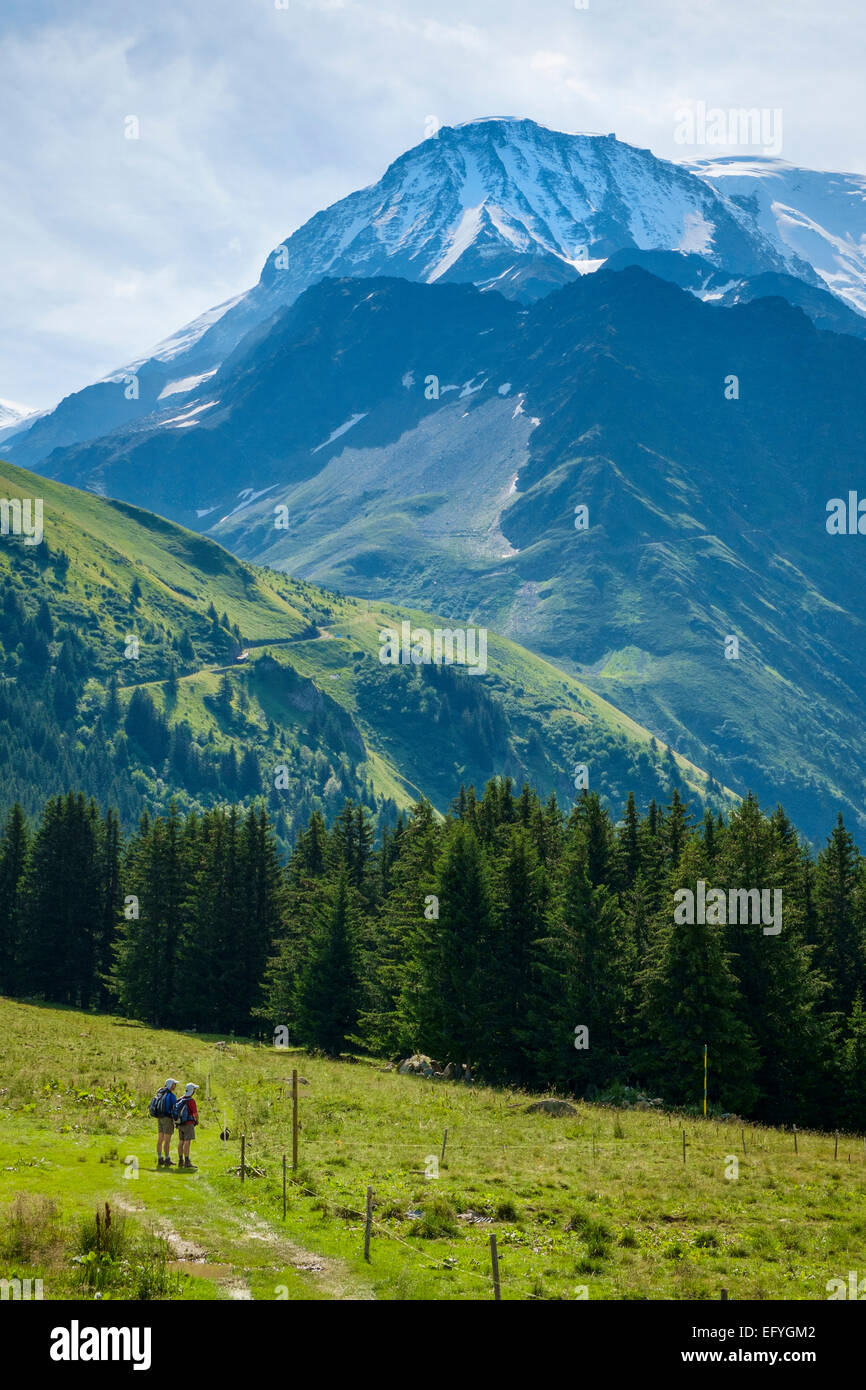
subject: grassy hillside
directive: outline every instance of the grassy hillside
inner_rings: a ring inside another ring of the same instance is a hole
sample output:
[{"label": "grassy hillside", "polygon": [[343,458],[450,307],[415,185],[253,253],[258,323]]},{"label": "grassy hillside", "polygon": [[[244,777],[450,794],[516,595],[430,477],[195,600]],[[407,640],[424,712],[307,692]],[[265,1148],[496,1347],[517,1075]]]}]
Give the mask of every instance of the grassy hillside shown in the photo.
[{"label": "grassy hillside", "polygon": [[[330,1062],[265,1046],[150,1030],[126,1021],[0,1000],[5,1069],[0,1094],[0,1276],[43,1277],[46,1299],[101,1291],[104,1297],[490,1299],[489,1234],[496,1232],[506,1299],[717,1299],[723,1287],[732,1299],[825,1300],[827,1280],[846,1277],[866,1239],[866,1153],[862,1140],[841,1136],[836,1159],[833,1136],[800,1132],[796,1155],[791,1133],[689,1116],[579,1104],[564,1118],[527,1111],[531,1096],[404,1077],[374,1061]],[[197,1173],[154,1168],[154,1122],[146,1117],[147,1100],[167,1074],[198,1081],[202,1122],[193,1150]],[[116,1224],[126,1219],[122,1252],[93,1271],[93,1213],[107,1201]],[[291,1068],[300,1071],[300,1164],[291,1178]],[[375,1193],[372,1259],[365,1265],[361,1215],[368,1183]],[[242,1186],[238,1174],[240,1133],[246,1133],[250,1175]],[[287,1220],[282,1221],[281,1154],[289,1153]],[[438,1178],[424,1176],[440,1150],[446,1127],[447,1145]]]},{"label": "grassy hillside", "polygon": [[[314,808],[330,813],[350,794],[387,817],[424,794],[442,811],[461,780],[478,784],[501,773],[571,800],[574,765],[587,764],[591,785],[611,798],[617,811],[630,788],[643,800],[668,796],[674,783],[717,809],[728,804],[728,794],[691,764],[656,747],[649,733],[580,683],[513,643],[490,634],[488,675],[471,677],[455,669],[382,666],[378,658],[379,629],[407,617],[428,628],[449,624],[430,615],[352,600],[241,562],[215,543],[135,507],[81,492],[0,463],[0,493],[44,500],[44,542],[34,547],[11,535],[0,540],[0,721],[10,730],[4,753],[4,802],[20,799],[31,812],[48,796],[74,785],[118,806],[127,825],[146,807],[163,811],[174,796],[183,809],[266,796],[282,840],[289,840]],[[156,726],[141,733],[128,725],[129,705],[136,687],[144,688],[157,712]],[[278,767],[286,768],[280,790],[273,785]]]}]

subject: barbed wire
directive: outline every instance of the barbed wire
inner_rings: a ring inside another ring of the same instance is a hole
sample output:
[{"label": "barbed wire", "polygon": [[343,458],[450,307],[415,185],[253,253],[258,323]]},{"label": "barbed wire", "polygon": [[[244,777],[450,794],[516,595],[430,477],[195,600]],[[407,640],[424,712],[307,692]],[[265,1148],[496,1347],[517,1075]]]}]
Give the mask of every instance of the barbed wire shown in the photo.
[{"label": "barbed wire", "polygon": [[[449,1268],[439,1264],[430,1263],[421,1251],[416,1250],[409,1242],[374,1217],[370,1224],[381,1231],[382,1234],[404,1246],[419,1260],[424,1261],[424,1267],[433,1272],[443,1274],[452,1272]],[[493,1276],[481,1274],[455,1265],[453,1271],[482,1281],[489,1288],[493,1287]],[[516,1279],[528,1279],[533,1277],[529,1274],[517,1275],[503,1275],[500,1269],[500,1284],[504,1282],[514,1283]],[[293,1186],[311,1197],[320,1197],[319,1193],[292,1179]],[[344,1207],[343,1211],[361,1221],[366,1219],[366,1214],[349,1207]],[[547,1301],[532,1293],[526,1293],[526,1298],[541,1301]]]}]

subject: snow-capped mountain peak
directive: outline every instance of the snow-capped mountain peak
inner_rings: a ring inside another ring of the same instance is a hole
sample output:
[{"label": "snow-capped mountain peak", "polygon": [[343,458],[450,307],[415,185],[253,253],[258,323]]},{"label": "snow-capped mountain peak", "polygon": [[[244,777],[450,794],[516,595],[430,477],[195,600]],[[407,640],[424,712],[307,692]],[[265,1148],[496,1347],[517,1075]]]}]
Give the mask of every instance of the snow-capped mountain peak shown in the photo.
[{"label": "snow-capped mountain peak", "polygon": [[0,428],[4,428],[9,425],[17,423],[36,413],[33,408],[0,398]]},{"label": "snow-capped mountain peak", "polygon": [[862,177],[816,174],[769,159],[670,162],[604,134],[568,134],[514,116],[443,127],[396,159],[379,180],[320,211],[273,250],[255,287],[200,316],[156,347],[151,354],[68,399],[47,415],[8,427],[12,459],[32,467],[55,448],[92,438],[172,405],[165,400],[215,372],[243,339],[322,278],[392,276],[425,283],[468,282],[528,303],[623,254],[677,253],[706,262],[707,274],[730,278],[788,275],[832,291],[866,314],[866,215]]},{"label": "snow-capped mountain peak", "polygon": [[797,274],[796,264],[806,261],[812,266],[828,289],[866,315],[866,175],[806,170],[779,159],[745,156],[692,160],[687,167],[742,208],[763,236],[787,260],[789,273]]}]

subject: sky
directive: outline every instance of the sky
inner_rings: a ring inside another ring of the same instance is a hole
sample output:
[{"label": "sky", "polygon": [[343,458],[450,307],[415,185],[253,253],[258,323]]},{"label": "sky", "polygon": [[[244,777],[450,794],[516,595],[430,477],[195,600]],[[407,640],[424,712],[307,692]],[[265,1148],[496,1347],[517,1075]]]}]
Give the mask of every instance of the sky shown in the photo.
[{"label": "sky", "polygon": [[686,149],[675,142],[676,114],[686,106],[769,108],[783,111],[783,159],[809,167],[866,173],[866,25],[861,0],[724,0],[569,0],[178,0],[152,0],[136,7],[98,0],[4,0],[0,23],[0,267],[0,398],[41,408],[143,354],[190,319],[255,283],[267,253],[323,206],[379,178],[391,160],[426,137],[431,118],[444,125],[486,116],[526,116],[562,130],[608,133],[669,158],[722,154],[724,148]]}]

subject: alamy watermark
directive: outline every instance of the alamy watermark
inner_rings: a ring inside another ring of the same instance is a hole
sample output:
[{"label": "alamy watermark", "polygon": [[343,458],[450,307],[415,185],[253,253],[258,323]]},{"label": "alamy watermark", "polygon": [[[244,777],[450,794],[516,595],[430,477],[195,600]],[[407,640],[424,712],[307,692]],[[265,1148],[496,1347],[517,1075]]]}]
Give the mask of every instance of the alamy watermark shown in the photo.
[{"label": "alamy watermark", "polygon": [[715,888],[708,891],[705,880],[697,880],[697,893],[687,888],[678,889],[675,893],[674,923],[678,925],[736,925],[763,924],[763,935],[778,935],[782,928],[782,889],[727,889]]},{"label": "alamy watermark", "polygon": [[464,665],[470,674],[484,674],[487,670],[487,629],[473,627],[450,629],[413,628],[410,622],[403,620],[399,631],[392,627],[381,628],[379,634],[379,659],[382,664],[399,665]]},{"label": "alamy watermark", "polygon": [[39,1278],[31,1280],[30,1278],[22,1279],[16,1277],[10,1279],[6,1278],[0,1279],[0,1301],[18,1301],[43,1300],[43,1280]]},{"label": "alamy watermark", "polygon": [[0,502],[0,535],[5,536],[11,534],[24,537],[24,545],[37,545],[41,543],[44,535],[43,524],[43,499],[18,498],[8,499],[2,498]]},{"label": "alamy watermark", "polygon": [[57,1326],[51,1331],[50,1360],[57,1362],[81,1361],[112,1362],[131,1362],[134,1371],[149,1370],[151,1363],[152,1331],[150,1327],[104,1326],[81,1326],[77,1319],[72,1319],[69,1327]]},{"label": "alamy watermark", "polygon": [[856,490],[849,490],[847,500],[842,498],[831,498],[826,505],[827,516],[826,529],[830,535],[849,535],[866,534],[866,498],[860,499]]},{"label": "alamy watermark", "polygon": [[858,1279],[858,1271],[849,1271],[847,1285],[844,1279],[839,1277],[833,1278],[826,1283],[825,1287],[828,1292],[829,1300],[843,1300],[848,1299],[858,1301],[866,1301],[866,1278]]},{"label": "alamy watermark", "polygon": [[695,146],[707,146],[760,148],[765,156],[779,157],[782,150],[782,110],[778,108],[708,108],[703,100],[675,111],[674,141],[679,144]]}]

